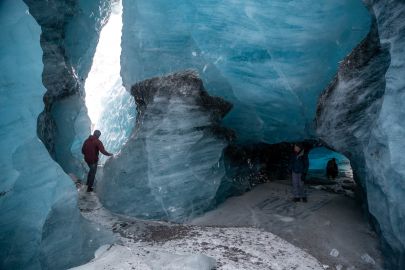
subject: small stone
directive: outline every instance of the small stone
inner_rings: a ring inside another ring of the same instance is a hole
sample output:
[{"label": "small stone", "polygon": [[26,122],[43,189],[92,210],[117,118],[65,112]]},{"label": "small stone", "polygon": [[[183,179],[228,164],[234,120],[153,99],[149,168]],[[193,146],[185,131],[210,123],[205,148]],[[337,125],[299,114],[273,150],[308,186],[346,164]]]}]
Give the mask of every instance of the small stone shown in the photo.
[{"label": "small stone", "polygon": [[330,256],[337,257],[339,256],[339,251],[336,249],[332,249],[330,253]]},{"label": "small stone", "polygon": [[361,258],[365,263],[374,265],[376,264],[375,260],[368,254],[366,253],[362,255]]}]

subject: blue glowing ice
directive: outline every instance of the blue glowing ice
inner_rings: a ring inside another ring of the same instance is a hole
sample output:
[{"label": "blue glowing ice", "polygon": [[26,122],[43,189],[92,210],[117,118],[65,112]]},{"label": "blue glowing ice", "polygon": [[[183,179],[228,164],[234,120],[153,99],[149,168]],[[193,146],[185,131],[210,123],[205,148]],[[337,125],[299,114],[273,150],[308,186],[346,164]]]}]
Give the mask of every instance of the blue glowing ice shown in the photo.
[{"label": "blue glowing ice", "polygon": [[37,136],[37,119],[44,107],[43,96],[46,91],[42,83],[43,64],[40,43],[41,28],[30,14],[28,8],[23,1],[5,0],[0,2],[0,28],[3,32],[0,36],[0,147],[2,153],[0,157],[0,269],[65,269],[90,259],[95,249],[106,240],[101,234],[94,232],[88,222],[83,219],[77,207],[77,192],[73,183],[58,164],[51,158],[46,148]]},{"label": "blue glowing ice", "polygon": [[332,0],[327,2],[310,0],[291,1],[279,0],[268,1],[218,0],[184,1],[124,1],[122,52],[121,58],[122,66],[121,74],[127,90],[134,83],[147,78],[189,68],[193,68],[198,70],[210,94],[221,96],[234,104],[234,110],[225,118],[225,123],[236,131],[241,141],[261,141],[269,143],[284,141],[300,140],[312,134],[312,123],[319,93],[327,86],[337,69],[338,63],[367,34],[370,24],[370,15],[361,1],[345,0]]}]

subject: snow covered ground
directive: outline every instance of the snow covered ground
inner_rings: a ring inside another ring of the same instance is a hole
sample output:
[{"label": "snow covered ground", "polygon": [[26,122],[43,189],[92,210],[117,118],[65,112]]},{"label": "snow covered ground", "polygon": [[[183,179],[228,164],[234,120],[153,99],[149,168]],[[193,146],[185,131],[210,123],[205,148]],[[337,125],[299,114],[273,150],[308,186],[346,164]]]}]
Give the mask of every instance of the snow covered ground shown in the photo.
[{"label": "snow covered ground", "polygon": [[308,252],[331,269],[343,270],[341,269],[365,269],[363,270],[382,269],[382,259],[376,234],[372,231],[363,215],[360,207],[353,198],[341,194],[337,194],[315,189],[308,189],[308,203],[291,203],[291,187],[288,180],[272,182],[260,185],[242,196],[230,198],[216,209],[204,215],[193,220],[190,224],[202,226],[233,226],[254,227],[277,235]]},{"label": "snow covered ground", "polygon": [[203,227],[192,225],[182,225],[148,221],[143,221],[116,215],[103,208],[94,194],[88,194],[79,189],[79,207],[85,217],[99,226],[106,228],[114,232],[117,238],[117,242],[109,246],[103,246],[96,253],[95,259],[84,265],[74,268],[83,270],[98,269],[140,269],[144,270],[151,269],[155,270],[166,269],[188,269],[192,270],[207,269],[222,269],[226,270],[245,269],[257,270],[270,269],[324,269],[317,259],[300,249],[271,233],[256,228],[234,227]]}]

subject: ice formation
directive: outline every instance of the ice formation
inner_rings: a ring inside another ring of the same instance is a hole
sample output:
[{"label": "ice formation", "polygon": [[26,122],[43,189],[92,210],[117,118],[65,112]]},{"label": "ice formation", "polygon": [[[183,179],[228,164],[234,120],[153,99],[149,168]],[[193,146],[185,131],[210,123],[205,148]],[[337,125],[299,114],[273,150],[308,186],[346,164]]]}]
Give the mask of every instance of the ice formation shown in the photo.
[{"label": "ice formation", "polygon": [[134,85],[131,90],[137,104],[138,115],[136,125],[132,135],[117,157],[106,162],[102,179],[97,186],[97,191],[103,204],[112,211],[139,217],[181,221],[190,216],[200,213],[213,205],[216,192],[225,173],[222,157],[223,148],[227,145],[226,135],[228,131],[219,127],[218,122],[231,108],[230,104],[222,99],[209,96],[203,87],[202,82],[194,72],[186,71],[167,76],[150,79]]},{"label": "ice formation", "polygon": [[316,1],[311,0],[289,1],[282,0],[260,1],[227,0],[223,1],[204,0],[198,1],[157,1],[124,1],[122,49],[121,60],[122,66],[121,73],[124,85],[129,89],[133,83],[152,77],[190,68],[198,70],[210,94],[220,96],[234,104],[234,108],[226,118],[225,123],[237,132],[239,140],[246,141],[274,143],[283,141],[302,140],[312,134],[312,125],[318,96],[333,77],[337,69],[337,63],[355,47],[366,35],[369,29],[370,15],[361,1],[346,0]]},{"label": "ice formation", "polygon": [[0,29],[4,30],[0,38],[0,66],[5,67],[0,74],[0,115],[0,148],[2,152],[0,159],[1,176],[0,189],[0,269],[60,269],[79,264],[90,259],[98,246],[107,240],[101,233],[94,232],[90,224],[81,217],[77,207],[77,193],[71,180],[51,158],[46,148],[37,136],[37,118],[44,106],[43,99],[45,92],[41,76],[43,69],[40,41],[41,29],[29,12],[26,4],[22,1],[6,0],[0,3]]},{"label": "ice formation", "polygon": [[66,173],[73,174],[82,179],[86,166],[82,163],[81,146],[83,140],[90,134],[90,122],[84,102],[84,83],[90,68],[101,28],[105,23],[110,10],[110,0],[74,1],[46,0],[26,0],[30,13],[40,25],[42,30],[40,43],[43,53],[43,60],[44,66],[42,76],[42,81],[47,91],[44,95],[45,107],[38,120],[38,135],[44,143],[54,160],[60,164]]},{"label": "ice formation", "polygon": [[400,1],[369,1],[372,10],[376,17],[376,21],[369,35],[341,64],[338,75],[321,98],[317,115],[317,132],[322,139],[335,149],[343,153],[350,158],[356,178],[363,188],[371,215],[375,218],[377,228],[385,242],[384,249],[389,269],[403,269],[405,265],[405,206],[401,199],[405,193],[404,171],[405,165],[402,155],[405,144],[403,139],[405,135],[405,127],[403,120],[405,116],[403,108],[405,84],[403,73],[405,69],[405,18],[405,4]]},{"label": "ice formation", "polygon": [[[369,210],[384,241],[387,260],[392,268],[405,268],[404,187],[405,162],[401,155],[404,148],[404,87],[405,3],[399,0],[366,0],[375,21],[368,36],[340,65],[337,77],[333,79],[339,61],[357,45],[370,28],[370,16],[362,2],[351,0],[332,0],[327,3],[312,0],[288,1],[283,0],[246,2],[241,0],[161,1],[123,1],[123,27],[120,80],[116,69],[102,116],[107,147],[117,152],[132,131],[132,135],[119,156],[108,162],[104,170],[104,177],[97,187],[104,204],[115,211],[136,216],[180,221],[210,208],[215,202],[227,171],[223,158],[223,150],[228,144],[229,132],[218,125],[230,108],[229,103],[209,96],[202,87],[203,82],[210,95],[221,97],[235,105],[222,123],[234,130],[240,143],[274,143],[318,137],[332,148],[344,154],[350,159],[356,179],[363,189]],[[79,147],[89,133],[91,125],[84,102],[84,84],[91,66],[101,28],[107,21],[111,2],[107,0],[3,0],[0,4],[0,53],[1,129],[0,136],[2,177],[0,183],[0,268],[52,269],[68,267],[90,258],[97,245],[90,225],[83,221],[76,208],[76,191],[66,173],[72,173],[82,179],[86,173]],[[138,116],[134,131],[128,123],[134,123],[134,101],[121,86],[121,82],[129,91],[134,82]],[[332,82],[322,96],[318,107],[316,133],[312,124],[318,96],[333,78]],[[189,72],[166,75],[190,68],[197,70],[202,81]]]}]

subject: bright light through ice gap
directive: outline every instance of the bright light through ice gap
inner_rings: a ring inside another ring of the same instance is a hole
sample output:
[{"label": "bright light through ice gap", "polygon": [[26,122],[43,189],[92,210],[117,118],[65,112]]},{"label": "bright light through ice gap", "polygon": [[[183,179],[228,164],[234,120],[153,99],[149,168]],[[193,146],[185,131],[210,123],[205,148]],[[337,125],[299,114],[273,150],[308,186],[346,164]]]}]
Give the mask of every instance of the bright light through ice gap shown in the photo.
[{"label": "bright light through ice gap", "polygon": [[92,131],[96,129],[100,126],[100,116],[104,109],[105,102],[114,86],[119,80],[122,85],[122,80],[120,76],[121,32],[122,30],[122,4],[120,0],[112,4],[112,11],[108,21],[101,31],[99,40],[94,57],[92,66],[85,84],[86,97],[85,100],[88,111],[88,114],[92,123]]}]

